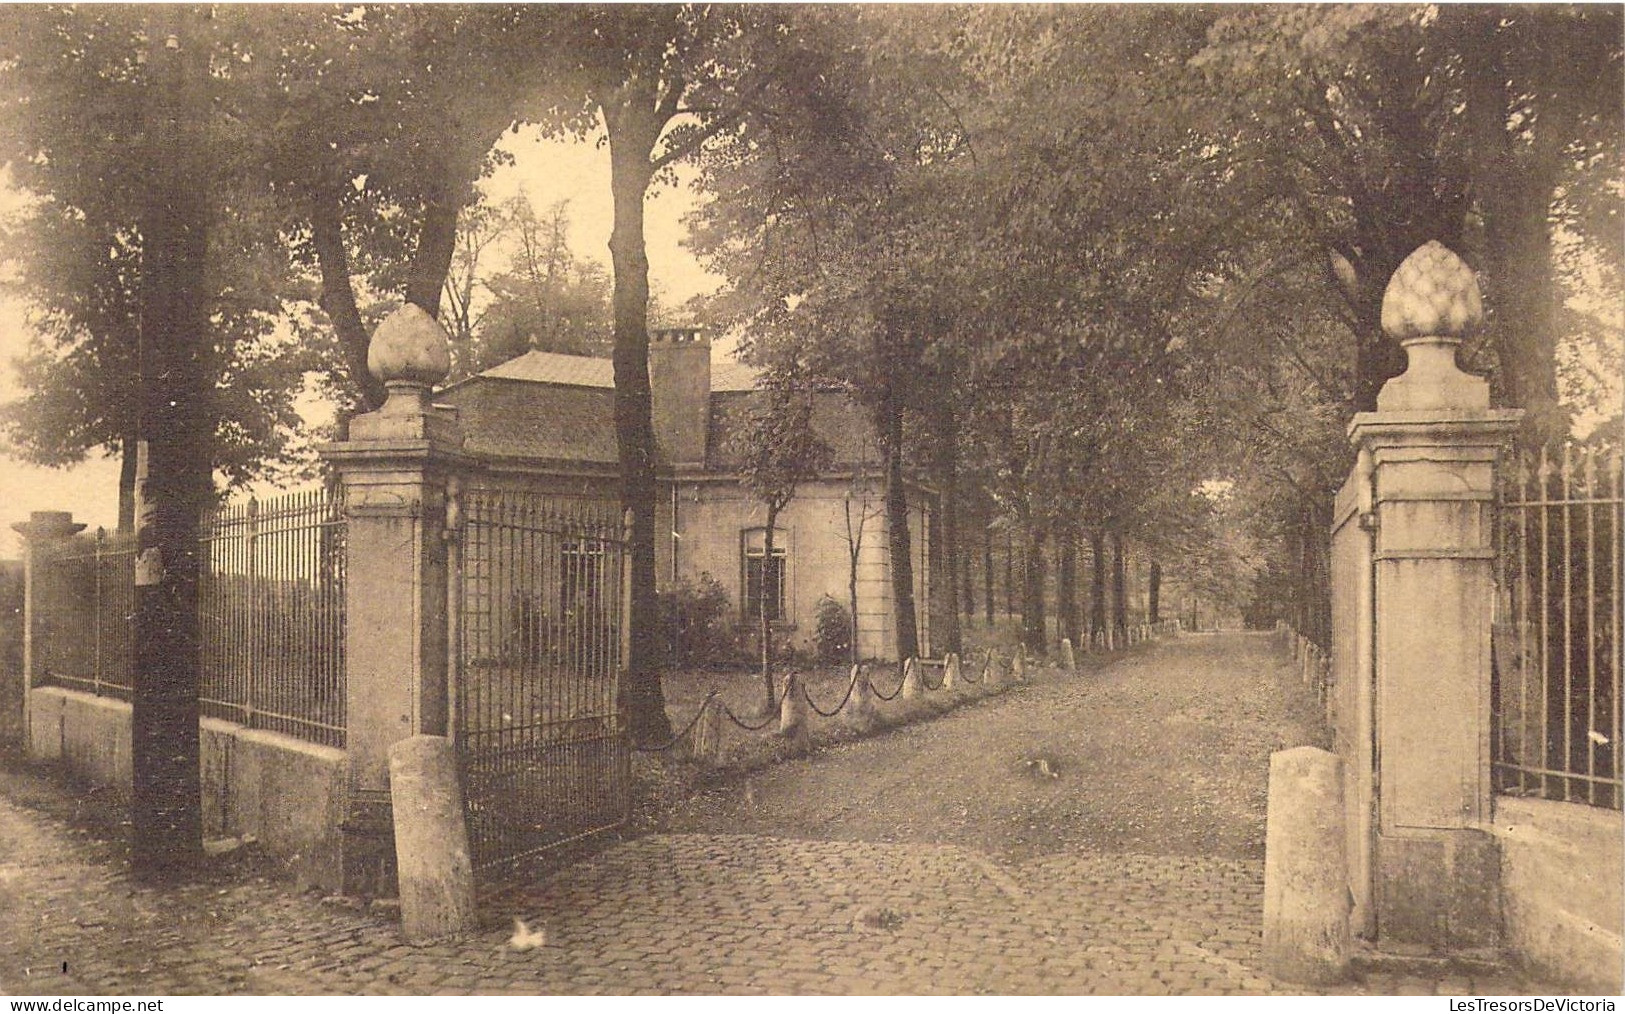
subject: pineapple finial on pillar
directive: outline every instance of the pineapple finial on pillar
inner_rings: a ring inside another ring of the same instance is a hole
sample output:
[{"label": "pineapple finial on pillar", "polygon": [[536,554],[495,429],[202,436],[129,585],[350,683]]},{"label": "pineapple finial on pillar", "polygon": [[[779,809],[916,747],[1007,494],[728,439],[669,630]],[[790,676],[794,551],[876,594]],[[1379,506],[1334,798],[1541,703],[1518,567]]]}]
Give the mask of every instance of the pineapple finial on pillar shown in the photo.
[{"label": "pineapple finial on pillar", "polygon": [[1404,374],[1389,381],[1378,395],[1378,411],[1398,411],[1440,409],[1469,410],[1489,407],[1488,382],[1464,372],[1456,365],[1455,354],[1461,340],[1480,326],[1484,317],[1477,277],[1462,259],[1438,241],[1430,241],[1409,255],[1394,273],[1384,293],[1381,314],[1382,329],[1406,349],[1409,366]]}]

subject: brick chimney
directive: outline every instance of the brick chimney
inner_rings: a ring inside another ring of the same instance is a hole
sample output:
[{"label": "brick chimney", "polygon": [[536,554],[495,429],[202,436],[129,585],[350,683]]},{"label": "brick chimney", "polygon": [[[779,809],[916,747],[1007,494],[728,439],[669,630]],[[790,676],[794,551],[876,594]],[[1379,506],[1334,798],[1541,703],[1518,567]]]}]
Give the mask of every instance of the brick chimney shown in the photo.
[{"label": "brick chimney", "polygon": [[650,332],[649,366],[652,395],[652,419],[657,448],[661,456],[671,465],[699,465],[705,462],[708,429],[711,380],[710,340],[696,327],[655,329]]}]

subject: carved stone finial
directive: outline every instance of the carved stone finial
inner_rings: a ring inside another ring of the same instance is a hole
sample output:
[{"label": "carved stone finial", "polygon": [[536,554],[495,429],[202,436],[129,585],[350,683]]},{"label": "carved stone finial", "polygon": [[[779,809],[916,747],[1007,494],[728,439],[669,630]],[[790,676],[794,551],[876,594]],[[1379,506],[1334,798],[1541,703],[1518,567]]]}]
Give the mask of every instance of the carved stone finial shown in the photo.
[{"label": "carved stone finial", "polygon": [[1475,411],[1489,407],[1488,382],[1462,371],[1455,362],[1456,346],[1482,322],[1482,304],[1475,275],[1457,255],[1436,241],[1429,241],[1406,258],[1392,276],[1384,295],[1381,318],[1384,330],[1404,346],[1409,362],[1405,373],[1388,381],[1377,395],[1378,411],[1407,411],[1426,410]]},{"label": "carved stone finial", "polygon": [[1478,283],[1470,267],[1453,252],[1437,241],[1429,241],[1408,256],[1395,271],[1385,291],[1381,311],[1382,328],[1392,337],[1401,341],[1417,337],[1463,338],[1482,323],[1483,312]]},{"label": "carved stone finial", "polygon": [[450,371],[449,338],[443,327],[423,309],[407,302],[387,317],[375,330],[368,347],[367,364],[370,373],[393,390],[397,386],[428,388],[443,380]]}]

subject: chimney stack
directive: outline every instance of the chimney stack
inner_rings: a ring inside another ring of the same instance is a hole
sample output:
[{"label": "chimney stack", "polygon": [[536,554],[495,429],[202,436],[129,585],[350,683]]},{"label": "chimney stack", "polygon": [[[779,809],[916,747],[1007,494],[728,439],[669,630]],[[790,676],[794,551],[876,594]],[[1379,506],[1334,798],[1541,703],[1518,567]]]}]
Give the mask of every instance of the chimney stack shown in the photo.
[{"label": "chimney stack", "polygon": [[652,399],[652,418],[657,448],[661,456],[672,466],[702,465],[706,458],[711,382],[710,339],[697,327],[651,329],[649,351],[649,365]]}]

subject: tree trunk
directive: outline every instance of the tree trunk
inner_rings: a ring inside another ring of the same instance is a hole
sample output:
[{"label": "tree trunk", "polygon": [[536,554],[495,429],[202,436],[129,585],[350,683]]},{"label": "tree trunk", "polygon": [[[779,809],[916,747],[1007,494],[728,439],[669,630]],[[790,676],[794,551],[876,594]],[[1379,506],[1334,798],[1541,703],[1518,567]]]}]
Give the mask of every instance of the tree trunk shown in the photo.
[{"label": "tree trunk", "polygon": [[903,407],[895,389],[888,385],[881,402],[885,484],[884,493],[897,651],[899,662],[919,655],[919,644],[913,585],[911,544],[908,520],[907,492],[904,484]]},{"label": "tree trunk", "polygon": [[857,526],[853,526],[851,496],[847,497],[844,502],[848,547],[848,585],[851,626],[851,662],[855,665],[860,662],[859,631],[858,570],[860,562],[863,534],[863,528],[867,521],[867,494],[860,510]]},{"label": "tree trunk", "polygon": [[994,625],[995,617],[994,563],[993,540],[991,528],[984,518],[983,535],[983,606],[986,626],[991,629]]},{"label": "tree trunk", "polygon": [[1075,648],[1081,647],[1080,628],[1076,596],[1077,573],[1076,541],[1071,533],[1063,531],[1058,537],[1060,541],[1057,596],[1058,627],[1061,635],[1069,639]]},{"label": "tree trunk", "polygon": [[940,507],[942,522],[942,544],[939,548],[940,558],[945,562],[946,624],[941,649],[933,652],[938,655],[948,652],[959,653],[961,649],[960,603],[956,561],[959,555],[957,516],[959,511],[957,425],[951,410],[943,412],[939,419],[936,469],[942,486],[942,496]]},{"label": "tree trunk", "polygon": [[1162,578],[1160,563],[1156,561],[1152,561],[1149,568],[1148,589],[1148,604],[1149,622],[1153,624],[1160,622],[1160,594]]},{"label": "tree trunk", "polygon": [[653,97],[628,89],[631,94],[600,102],[609,136],[614,224],[610,242],[613,272],[614,347],[613,351],[614,411],[623,507],[632,510],[631,591],[628,623],[632,657],[620,691],[631,733],[640,742],[662,742],[672,735],[660,680],[660,644],[655,583],[655,532],[656,484],[651,390],[648,366],[648,267],[644,231],[644,198],[651,174],[649,156],[658,134]]},{"label": "tree trunk", "polygon": [[1007,532],[1006,539],[1004,570],[1005,598],[1005,613],[1007,617],[1015,614],[1015,584],[1014,563],[1015,553],[1013,536]]},{"label": "tree trunk", "polygon": [[421,307],[433,318],[438,319],[441,300],[456,245],[459,208],[456,202],[448,197],[443,186],[425,205],[417,243],[412,260],[405,293],[406,301]]},{"label": "tree trunk", "polygon": [[1121,534],[1113,533],[1112,539],[1113,547],[1112,591],[1113,613],[1112,620],[1114,629],[1120,637],[1127,632],[1126,564],[1124,542]]},{"label": "tree trunk", "polygon": [[1092,529],[1090,535],[1092,570],[1090,628],[1090,637],[1092,642],[1097,638],[1104,637],[1107,625],[1106,608],[1106,579],[1105,575],[1106,557],[1104,533],[1099,529]]},{"label": "tree trunk", "polygon": [[1485,247],[1485,303],[1492,311],[1488,324],[1495,344],[1497,365],[1491,382],[1501,404],[1524,408],[1523,430],[1535,445],[1565,436],[1569,429],[1568,413],[1558,402],[1555,353],[1559,296],[1552,265],[1551,207],[1564,164],[1567,143],[1575,131],[1574,101],[1565,88],[1540,97],[1531,143],[1519,135],[1530,127],[1525,121],[1510,129],[1505,46],[1516,44],[1494,14],[1474,12],[1479,44],[1469,51],[1473,88],[1467,103],[1475,166],[1474,187],[1483,215]]},{"label": "tree trunk", "polygon": [[[322,189],[311,196],[312,247],[315,252],[321,280],[318,304],[334,327],[346,371],[357,391],[365,411],[377,411],[388,396],[384,384],[372,376],[367,366],[367,355],[370,338],[357,306],[343,234],[341,199],[336,191]],[[346,432],[340,432],[340,439],[344,439]]]},{"label": "tree trunk", "polygon": [[135,663],[132,696],[132,869],[138,878],[151,882],[178,881],[198,871],[202,858],[201,792],[199,771],[198,518],[210,495],[214,415],[210,408],[211,348],[207,303],[200,284],[205,272],[209,211],[203,189],[207,176],[194,161],[202,156],[196,133],[203,109],[193,96],[196,79],[207,72],[199,33],[190,29],[191,14],[181,7],[154,14],[153,38],[177,37],[181,48],[155,47],[154,98],[148,113],[153,141],[152,179],[144,210],[141,284],[140,435],[146,446],[145,476],[139,477],[134,621]]},{"label": "tree trunk", "polygon": [[759,644],[760,671],[764,692],[764,716],[772,712],[775,697],[772,671],[773,651],[771,624],[768,607],[769,599],[768,573],[771,566],[775,545],[774,534],[779,508],[770,503],[767,507],[767,517],[764,532],[764,554],[761,575],[758,582],[757,609]]},{"label": "tree trunk", "polygon": [[[962,544],[960,548],[958,570],[959,579],[962,583],[962,596],[961,600],[962,614],[966,623],[975,618],[978,609],[975,594],[975,578],[973,562],[974,550],[967,544]],[[959,534],[962,543],[967,543],[968,539],[962,527]]]},{"label": "tree trunk", "polygon": [[1023,558],[1023,591],[1022,612],[1023,646],[1034,654],[1045,655],[1048,651],[1045,605],[1045,575],[1044,534],[1030,521],[1025,527],[1026,534]]},{"label": "tree trunk", "polygon": [[122,435],[120,452],[121,462],[118,493],[118,511],[117,530],[123,533],[133,533],[135,523],[135,487],[139,457],[138,447],[139,435],[133,430]]}]

